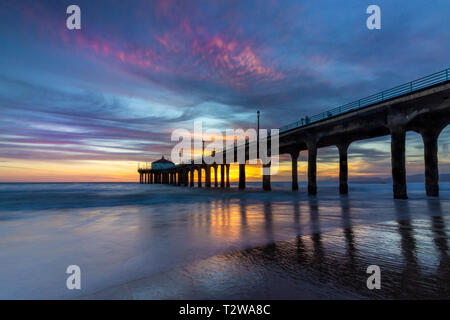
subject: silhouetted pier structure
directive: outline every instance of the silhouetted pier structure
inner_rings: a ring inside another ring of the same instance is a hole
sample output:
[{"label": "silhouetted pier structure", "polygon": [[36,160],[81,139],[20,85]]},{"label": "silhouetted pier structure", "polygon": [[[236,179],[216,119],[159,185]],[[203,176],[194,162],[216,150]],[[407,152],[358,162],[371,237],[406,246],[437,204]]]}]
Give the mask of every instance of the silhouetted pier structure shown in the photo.
[{"label": "silhouetted pier structure", "polygon": [[[450,121],[450,68],[436,73],[313,116],[280,128],[279,138],[280,154],[290,154],[292,161],[292,190],[298,190],[297,162],[300,151],[308,150],[308,194],[313,195],[317,194],[316,169],[317,149],[329,146],[336,146],[339,152],[339,189],[341,194],[348,194],[348,175],[347,150],[352,142],[389,135],[391,136],[391,159],[394,199],[407,199],[405,157],[406,131],[414,131],[422,136],[424,148],[426,195],[431,196],[439,196],[438,149],[438,136]],[[194,187],[194,173],[198,176],[198,187],[202,187],[202,171],[205,172],[205,188],[211,188],[211,170],[215,170],[214,187],[230,188],[229,173],[231,163],[226,163],[226,149],[218,154],[223,163],[206,164],[203,160],[201,164],[189,163],[179,164],[167,169],[157,169],[139,168],[140,183],[160,183]],[[239,163],[239,189],[245,189],[245,163]],[[245,161],[252,160],[249,154],[249,142],[244,145],[234,146],[233,152],[236,161],[238,149],[245,147]],[[270,175],[263,175],[263,190],[270,190]],[[218,169],[221,173],[220,186],[217,177]],[[267,139],[270,146],[270,135]],[[271,168],[269,163],[266,167]]]}]

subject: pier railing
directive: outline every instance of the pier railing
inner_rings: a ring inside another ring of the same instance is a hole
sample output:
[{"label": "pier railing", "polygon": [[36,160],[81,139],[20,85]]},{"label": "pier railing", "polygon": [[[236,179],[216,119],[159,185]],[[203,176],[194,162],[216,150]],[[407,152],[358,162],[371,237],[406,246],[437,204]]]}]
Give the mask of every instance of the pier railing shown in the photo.
[{"label": "pier railing", "polygon": [[443,70],[421,78],[415,80],[378,93],[346,104],[312,116],[303,118],[299,121],[286,125],[280,128],[280,133],[296,128],[304,126],[330,118],[350,111],[355,110],[396,97],[409,93],[447,81],[450,79],[450,68],[448,68]]}]

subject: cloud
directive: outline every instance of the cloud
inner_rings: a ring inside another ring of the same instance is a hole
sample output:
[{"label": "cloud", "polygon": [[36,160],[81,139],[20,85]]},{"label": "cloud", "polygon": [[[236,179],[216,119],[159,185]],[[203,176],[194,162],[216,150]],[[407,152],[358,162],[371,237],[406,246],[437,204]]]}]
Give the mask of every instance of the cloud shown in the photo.
[{"label": "cloud", "polygon": [[[383,21],[381,31],[371,32],[365,26],[365,7],[361,4],[326,1],[319,3],[301,3],[297,1],[214,1],[136,1],[132,3],[79,1],[82,12],[82,31],[70,31],[65,28],[66,1],[25,1],[4,2],[0,15],[0,33],[3,39],[0,59],[0,150],[5,158],[80,160],[153,160],[162,153],[170,154],[170,132],[178,127],[191,129],[194,119],[212,119],[204,126],[222,129],[255,127],[255,110],[261,110],[261,123],[264,128],[277,128],[300,119],[447,67],[449,46],[449,28],[441,27],[447,24],[448,1],[436,0],[432,8],[423,0],[410,1],[406,4],[382,2]],[[385,164],[390,155],[385,140],[351,144],[350,155],[365,172],[389,172]],[[420,163],[421,142],[416,136],[408,140],[408,158],[415,163]],[[319,152],[319,161],[335,164],[337,151],[332,149]],[[440,152],[448,153],[448,130],[440,137]]]}]

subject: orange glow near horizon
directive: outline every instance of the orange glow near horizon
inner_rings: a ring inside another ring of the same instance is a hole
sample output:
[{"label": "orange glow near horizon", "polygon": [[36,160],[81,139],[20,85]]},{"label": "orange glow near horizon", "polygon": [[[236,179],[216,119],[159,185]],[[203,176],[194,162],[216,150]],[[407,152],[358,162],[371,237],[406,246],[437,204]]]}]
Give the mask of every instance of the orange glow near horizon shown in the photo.
[{"label": "orange glow near horizon", "polygon": [[[137,163],[133,161],[48,161],[23,160],[11,161],[4,159],[0,159],[0,182],[137,182],[139,179],[137,171]],[[317,171],[318,180],[325,178],[338,178],[339,170],[337,162],[329,163],[322,163],[318,162]],[[291,165],[290,161],[281,161],[279,165],[278,173],[272,177],[272,181],[290,181],[291,177]],[[372,176],[375,174],[366,171],[368,166],[358,161],[349,161],[349,173],[353,176]],[[246,181],[253,182],[259,182],[262,178],[260,164],[246,164]],[[237,182],[239,178],[239,165],[235,163],[230,165],[230,182]],[[299,181],[305,181],[307,176],[307,165],[304,161],[298,162]],[[211,169],[211,181],[214,185],[214,169]],[[202,169],[202,181],[205,182],[205,173]],[[220,184],[220,166],[218,169],[218,180]],[[196,171],[194,179],[196,183],[198,176]]]},{"label": "orange glow near horizon", "polygon": [[0,182],[135,182],[139,180],[137,173],[137,163],[133,161],[98,161],[94,160],[76,161],[43,161],[27,160],[5,161],[7,159],[0,159]]},{"label": "orange glow near horizon", "polygon": [[[139,182],[139,177],[137,171],[138,162],[134,161],[77,160],[32,160],[0,158],[0,182]],[[391,173],[389,157],[372,162],[367,162],[362,156],[349,156],[348,160],[349,172],[349,182],[354,178],[389,178]],[[317,180],[337,181],[339,176],[339,169],[338,154],[336,149],[336,156],[326,161],[318,159],[317,164]],[[272,176],[271,181],[291,181],[291,159],[281,157],[278,172]],[[416,157],[410,156],[407,160],[407,175],[422,174],[425,169],[422,160],[423,154]],[[253,182],[260,182],[262,178],[260,164],[250,164],[246,163],[246,181]],[[302,152],[298,162],[298,182],[307,182],[307,161],[306,152]],[[230,164],[230,182],[237,182],[239,178],[239,164]],[[440,157],[439,166],[448,166],[450,162],[446,157]],[[214,185],[214,169],[211,168],[211,181]],[[202,181],[205,182],[205,173],[202,169]],[[220,168],[218,168],[218,181],[220,184]],[[195,177],[196,183],[198,177],[196,172]]]}]

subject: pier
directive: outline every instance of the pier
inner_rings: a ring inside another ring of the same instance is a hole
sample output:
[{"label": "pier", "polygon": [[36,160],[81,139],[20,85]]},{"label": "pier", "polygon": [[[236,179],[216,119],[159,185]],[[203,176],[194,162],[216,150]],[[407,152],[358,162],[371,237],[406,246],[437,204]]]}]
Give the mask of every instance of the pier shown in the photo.
[{"label": "pier", "polygon": [[[300,151],[308,151],[308,194],[313,195],[317,193],[316,171],[317,149],[335,145],[339,152],[339,193],[348,194],[348,174],[347,151],[352,142],[390,135],[391,139],[391,161],[393,185],[393,195],[395,199],[407,199],[406,172],[405,164],[406,132],[413,131],[421,135],[424,146],[425,180],[427,196],[437,197],[439,193],[438,146],[438,138],[443,129],[450,123],[450,68],[396,87],[301,120],[280,128],[279,137],[280,154],[290,154],[292,161],[292,191],[298,191],[298,177],[297,162]],[[205,172],[205,188],[230,188],[229,175],[230,163],[226,163],[225,156],[228,150],[220,151],[221,163],[206,164],[182,163],[169,168],[161,169],[138,168],[140,184],[167,184],[194,187],[194,178],[197,173],[197,187],[202,187],[202,171]],[[245,163],[239,163],[239,189],[245,189]],[[253,160],[249,152],[249,142],[242,146],[234,146],[232,151],[237,159],[237,149],[245,146],[245,161]],[[267,191],[271,190],[270,175],[263,175],[262,188]],[[211,170],[215,171],[215,182],[211,184]],[[217,170],[221,172],[221,182],[217,181]],[[270,145],[270,136],[267,141]],[[266,167],[271,168],[269,163]]]}]

